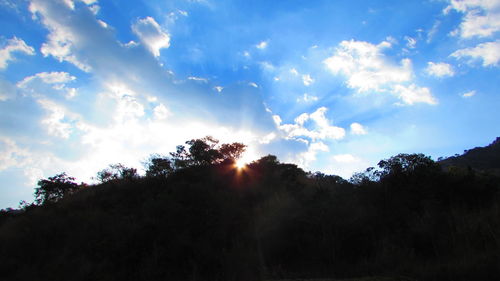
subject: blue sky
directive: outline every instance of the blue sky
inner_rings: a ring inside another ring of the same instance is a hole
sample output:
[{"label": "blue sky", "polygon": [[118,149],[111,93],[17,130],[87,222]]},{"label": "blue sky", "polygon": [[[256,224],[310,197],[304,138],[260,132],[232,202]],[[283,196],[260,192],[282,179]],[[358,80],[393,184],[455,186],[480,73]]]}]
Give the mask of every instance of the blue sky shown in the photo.
[{"label": "blue sky", "polygon": [[245,160],[250,161],[270,153],[277,155],[281,161],[295,163],[306,170],[341,175],[345,178],[395,154],[421,152],[433,157],[448,156],[476,146],[487,145],[500,135],[499,115],[500,95],[500,0],[402,1],[217,1],[213,0],[131,1],[107,0],[0,0],[0,208],[16,207],[20,200],[31,201],[37,180],[65,171],[79,181],[90,182],[99,170],[118,162],[139,169],[151,153],[167,154],[188,139],[211,135],[225,142],[239,141],[249,145]]}]

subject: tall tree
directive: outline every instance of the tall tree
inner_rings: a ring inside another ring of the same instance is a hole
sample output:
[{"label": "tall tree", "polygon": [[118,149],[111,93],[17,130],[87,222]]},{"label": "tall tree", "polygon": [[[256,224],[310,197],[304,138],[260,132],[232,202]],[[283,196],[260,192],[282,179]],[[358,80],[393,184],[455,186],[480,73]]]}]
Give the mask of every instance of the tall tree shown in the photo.
[{"label": "tall tree", "polygon": [[75,178],[67,176],[65,172],[51,177],[38,181],[38,188],[35,189],[35,202],[40,205],[51,202],[56,202],[63,198],[65,195],[70,194],[77,190],[80,186],[74,182]]}]

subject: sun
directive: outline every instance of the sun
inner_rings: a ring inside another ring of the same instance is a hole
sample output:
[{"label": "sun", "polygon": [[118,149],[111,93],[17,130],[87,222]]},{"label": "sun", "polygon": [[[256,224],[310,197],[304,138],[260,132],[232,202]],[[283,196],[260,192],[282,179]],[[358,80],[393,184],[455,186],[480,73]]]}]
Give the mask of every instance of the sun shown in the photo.
[{"label": "sun", "polygon": [[246,167],[246,163],[241,159],[237,161],[236,161],[235,165],[237,169],[239,169],[240,170],[245,168]]},{"label": "sun", "polygon": [[248,164],[257,159],[258,159],[258,155],[252,147],[250,146],[243,154],[240,158],[236,160],[235,164],[235,168],[236,168],[239,170],[243,170],[248,167],[247,166]]}]

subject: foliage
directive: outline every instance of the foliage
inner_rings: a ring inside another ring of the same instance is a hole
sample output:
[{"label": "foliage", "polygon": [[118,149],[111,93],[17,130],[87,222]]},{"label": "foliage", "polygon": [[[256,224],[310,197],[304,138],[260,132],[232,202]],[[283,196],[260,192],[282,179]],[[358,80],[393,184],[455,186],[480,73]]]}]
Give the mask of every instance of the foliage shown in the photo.
[{"label": "foliage", "polygon": [[219,145],[219,141],[210,136],[199,139],[193,139],[185,142],[188,147],[181,145],[177,146],[176,152],[170,153],[175,168],[179,169],[194,166],[199,166],[215,164],[225,161],[234,161],[241,157],[246,147],[246,145],[239,143],[225,144]]},{"label": "foliage", "polygon": [[156,154],[153,154],[145,164],[146,168],[146,177],[161,177],[165,178],[166,177],[173,172],[173,164],[171,160],[167,157]]},{"label": "foliage", "polygon": [[74,182],[75,178],[67,176],[66,173],[61,173],[47,179],[43,179],[38,182],[38,188],[35,189],[35,202],[40,205],[47,203],[53,203],[58,201],[65,196],[74,192],[80,187]]},{"label": "foliage", "polygon": [[381,160],[378,164],[381,170],[379,175],[382,178],[390,176],[409,175],[419,173],[429,173],[440,169],[439,165],[433,161],[430,157],[422,154],[399,154],[386,160]]},{"label": "foliage", "polygon": [[97,180],[101,182],[102,183],[119,180],[119,179],[130,180],[134,179],[138,177],[137,170],[138,169],[126,167],[122,164],[120,163],[116,163],[118,164],[113,164],[109,165],[109,168],[104,169],[98,172],[97,175]]}]

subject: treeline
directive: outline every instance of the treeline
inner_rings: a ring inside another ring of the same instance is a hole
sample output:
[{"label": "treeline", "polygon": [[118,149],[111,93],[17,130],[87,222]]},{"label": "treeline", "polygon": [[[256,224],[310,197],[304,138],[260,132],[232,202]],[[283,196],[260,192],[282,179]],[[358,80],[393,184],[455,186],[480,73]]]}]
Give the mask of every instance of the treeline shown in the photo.
[{"label": "treeline", "polygon": [[379,162],[378,166],[355,175],[349,180],[319,173],[308,173],[292,164],[280,163],[275,156],[268,155],[242,168],[235,167],[235,160],[245,150],[242,144],[219,145],[212,137],[188,142],[168,157],[155,156],[150,159],[145,177],[128,168],[118,165],[101,172],[101,183],[94,185],[79,185],[70,177],[63,174],[41,181],[35,194],[38,200],[35,205],[26,205],[23,212],[16,214],[4,212],[0,224],[0,271],[6,280],[258,280],[292,278],[347,278],[365,276],[388,276],[400,280],[498,280],[500,276],[499,244],[500,232],[500,178],[465,168],[445,169],[423,154],[401,154]]}]

